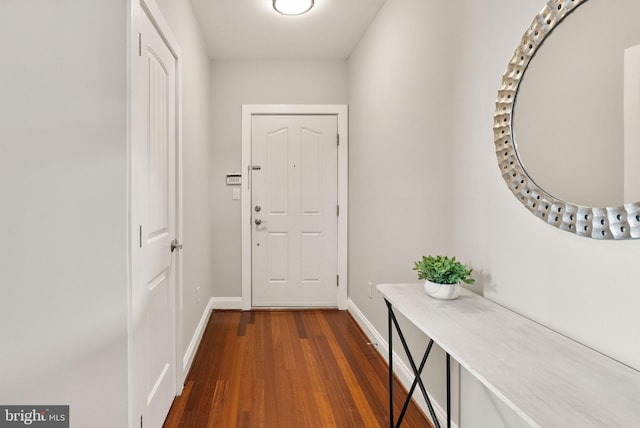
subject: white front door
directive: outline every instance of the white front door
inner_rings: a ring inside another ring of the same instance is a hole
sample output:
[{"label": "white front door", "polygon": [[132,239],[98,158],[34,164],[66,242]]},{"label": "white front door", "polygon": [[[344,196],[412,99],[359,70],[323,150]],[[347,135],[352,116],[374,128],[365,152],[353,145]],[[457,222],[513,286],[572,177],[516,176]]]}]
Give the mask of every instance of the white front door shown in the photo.
[{"label": "white front door", "polygon": [[132,116],[132,222],[134,241],[132,245],[132,345],[134,421],[135,426],[161,427],[176,394],[176,303],[176,254],[170,248],[176,232],[176,59],[145,11],[141,10],[137,29],[140,35],[140,48],[133,63]]},{"label": "white front door", "polygon": [[337,306],[337,294],[338,246],[337,237],[338,215],[338,184],[337,115],[254,115],[252,119],[251,155],[252,287],[252,306]]}]

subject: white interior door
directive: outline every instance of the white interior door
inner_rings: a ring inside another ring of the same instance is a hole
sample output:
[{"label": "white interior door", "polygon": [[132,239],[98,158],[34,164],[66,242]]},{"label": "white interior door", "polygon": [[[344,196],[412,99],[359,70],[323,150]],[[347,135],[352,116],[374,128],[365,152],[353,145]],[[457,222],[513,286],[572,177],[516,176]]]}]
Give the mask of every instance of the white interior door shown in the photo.
[{"label": "white interior door", "polygon": [[132,105],[132,221],[135,239],[132,245],[132,334],[134,426],[161,427],[176,394],[176,314],[176,271],[175,267],[176,253],[172,252],[171,243],[176,233],[176,59],[145,11],[141,11],[139,18],[140,47],[133,65],[134,75]]},{"label": "white interior door", "polygon": [[333,115],[257,115],[252,117],[252,169],[251,173],[252,191],[251,195],[252,225],[252,306],[337,306],[337,236],[338,214],[337,117]]}]

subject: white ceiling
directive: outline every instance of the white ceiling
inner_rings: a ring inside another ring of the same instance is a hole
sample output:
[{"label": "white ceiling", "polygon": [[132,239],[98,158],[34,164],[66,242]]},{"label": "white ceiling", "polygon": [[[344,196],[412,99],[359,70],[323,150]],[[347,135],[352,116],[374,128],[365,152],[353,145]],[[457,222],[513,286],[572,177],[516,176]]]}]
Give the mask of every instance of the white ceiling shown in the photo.
[{"label": "white ceiling", "polygon": [[315,0],[315,7],[305,15],[297,16],[283,16],[273,11],[272,0],[191,0],[194,11],[207,43],[212,58],[217,59],[343,59],[348,57],[375,16],[385,0]]}]

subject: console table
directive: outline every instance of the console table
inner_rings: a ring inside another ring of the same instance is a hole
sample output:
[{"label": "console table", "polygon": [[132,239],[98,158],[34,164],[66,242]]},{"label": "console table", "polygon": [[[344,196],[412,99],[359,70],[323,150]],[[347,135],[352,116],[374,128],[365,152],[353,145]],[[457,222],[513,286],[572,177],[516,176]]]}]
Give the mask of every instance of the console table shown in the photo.
[{"label": "console table", "polygon": [[[392,323],[396,326],[403,342],[401,329],[395,320],[394,310],[403,315],[447,353],[447,395],[449,397],[449,355],[533,427],[582,428],[595,427],[640,428],[640,372],[633,369],[482,297],[463,289],[457,300],[437,300],[426,295],[421,284],[381,284],[377,286],[388,306],[389,315],[390,381],[393,375],[392,354]],[[416,364],[405,346],[415,375],[421,373],[432,343],[427,348],[420,368]],[[417,376],[409,394],[418,386],[426,393],[421,379]],[[390,401],[390,426],[394,427],[393,406]],[[450,414],[449,401],[447,397],[447,413]],[[390,383],[390,397],[394,393]]]}]

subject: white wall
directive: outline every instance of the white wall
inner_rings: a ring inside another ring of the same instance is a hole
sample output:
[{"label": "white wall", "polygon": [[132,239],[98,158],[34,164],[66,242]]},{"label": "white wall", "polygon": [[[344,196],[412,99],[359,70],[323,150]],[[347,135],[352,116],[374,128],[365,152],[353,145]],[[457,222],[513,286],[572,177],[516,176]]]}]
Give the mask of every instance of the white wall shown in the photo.
[{"label": "white wall", "polygon": [[0,403],[28,405],[69,404],[73,426],[112,428],[127,425],[127,179],[127,1],[4,0],[0,6],[0,49],[3,57],[0,69],[0,220],[3,230],[0,251],[1,292],[0,303]]},{"label": "white wall", "polygon": [[210,84],[210,63],[205,43],[188,0],[156,0],[180,47],[182,54],[182,107],[183,193],[183,273],[182,304],[179,313],[182,326],[182,342],[178,354],[184,357],[198,325],[213,294],[213,284],[211,272],[212,244],[210,237],[211,225],[209,207],[209,162],[210,142],[209,138]]},{"label": "white wall", "polygon": [[[635,339],[640,333],[636,305],[640,293],[634,285],[634,261],[640,253],[637,241],[605,242],[577,237],[549,226],[532,215],[514,198],[501,177],[496,160],[491,125],[499,83],[508,61],[531,20],[543,7],[545,2],[495,0],[481,5],[470,0],[457,1],[463,19],[456,25],[459,50],[455,111],[453,117],[464,118],[463,125],[456,127],[453,140],[456,168],[454,221],[456,226],[453,252],[461,258],[470,261],[481,281],[479,285],[487,297],[574,339],[635,367],[640,368],[640,347]],[[516,427],[525,425],[471,377],[463,373],[461,395],[461,424],[485,427]],[[473,70],[473,79],[469,78],[468,70]]]},{"label": "white wall", "polygon": [[[426,254],[449,254],[455,226],[452,220],[451,203],[453,169],[451,149],[451,64],[453,56],[447,40],[452,22],[449,2],[417,0],[388,0],[349,59],[350,150],[349,189],[349,297],[377,331],[387,337],[386,307],[379,293],[374,292],[372,300],[368,297],[369,283],[418,281],[412,264]],[[444,404],[444,354],[437,348],[426,366],[426,377],[430,378],[431,392]],[[405,334],[409,336],[415,353],[422,355],[427,340],[410,324],[403,321]]]},{"label": "white wall", "polygon": [[[0,198],[5,204],[0,216],[4,229],[4,244],[0,250],[3,296],[0,300],[0,322],[3,346],[0,355],[0,404],[69,404],[73,426],[107,427],[127,427],[128,398],[127,335],[127,41],[128,1],[73,1],[9,0],[0,5],[0,45],[4,60],[0,72],[0,172]],[[183,51],[184,247],[184,284],[182,313],[183,341],[181,349],[183,355],[212,294],[208,206],[210,62],[188,0],[159,2]],[[200,302],[196,303],[196,289],[200,286]]]},{"label": "white wall", "polygon": [[211,97],[212,101],[211,122],[212,142],[210,163],[211,215],[213,254],[211,262],[215,297],[238,297],[242,295],[241,282],[241,213],[239,200],[232,200],[232,186],[227,186],[225,180],[227,172],[242,172],[241,167],[241,104],[347,104],[347,65],[345,60],[294,61],[282,60],[213,60],[211,75]]},{"label": "white wall", "polygon": [[[640,294],[635,282],[635,263],[640,253],[638,241],[604,242],[578,237],[551,227],[534,217],[514,198],[499,174],[493,142],[492,122],[497,92],[504,70],[525,29],[546,1],[510,0],[436,2],[421,0],[388,0],[349,61],[351,134],[350,173],[350,298],[380,333],[386,335],[386,308],[378,295],[369,301],[366,282],[411,281],[415,279],[410,263],[423,254],[440,252],[453,254],[473,267],[477,283],[473,288],[495,301],[640,370],[640,326],[636,309]],[[460,380],[461,412],[453,418],[463,427],[522,427],[524,422],[463,370]],[[444,378],[444,365],[438,357],[431,362],[441,366],[428,375],[429,380]],[[425,339],[411,331],[412,346],[418,350]],[[437,401],[443,405],[440,383],[432,388]]]},{"label": "white wall", "polygon": [[[466,18],[458,29],[466,43],[461,49],[460,70],[473,70],[473,80],[460,74],[455,116],[464,119],[464,126],[456,127],[454,139],[456,171],[455,216],[456,227],[455,252],[472,263],[485,277],[485,295],[494,300],[633,367],[640,370],[640,343],[632,338],[640,337],[640,326],[637,309],[640,291],[636,285],[637,270],[635,266],[640,255],[640,241],[601,241],[578,237],[549,226],[532,215],[514,198],[500,176],[494,152],[493,137],[490,125],[501,76],[521,36],[537,12],[543,8],[545,2],[495,0],[484,6],[470,0],[463,0]],[[488,31],[486,22],[500,21]]]}]

